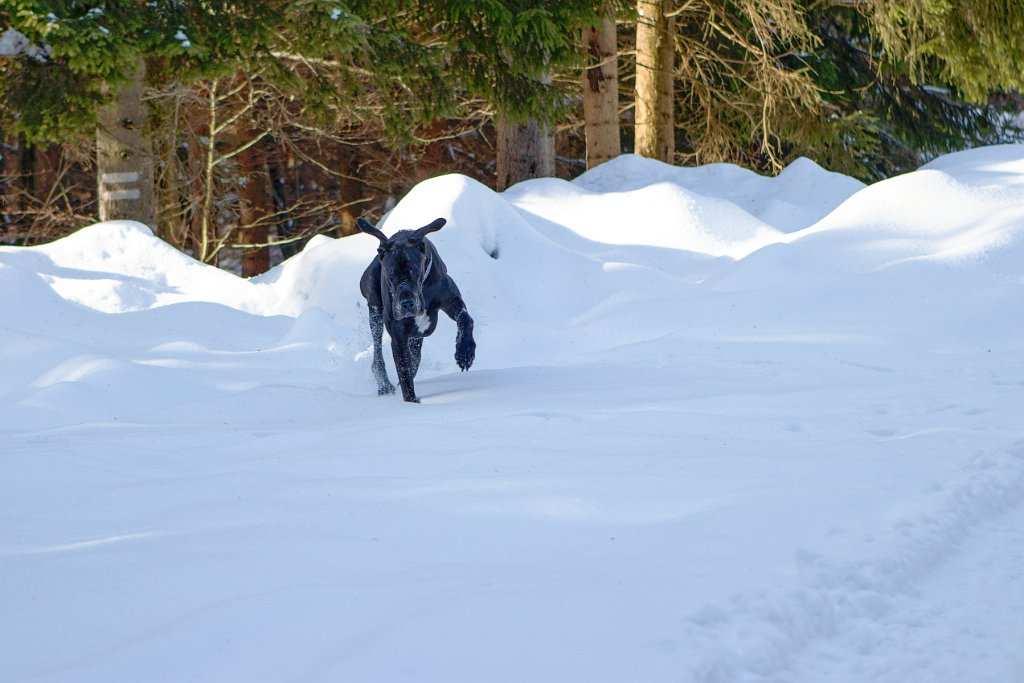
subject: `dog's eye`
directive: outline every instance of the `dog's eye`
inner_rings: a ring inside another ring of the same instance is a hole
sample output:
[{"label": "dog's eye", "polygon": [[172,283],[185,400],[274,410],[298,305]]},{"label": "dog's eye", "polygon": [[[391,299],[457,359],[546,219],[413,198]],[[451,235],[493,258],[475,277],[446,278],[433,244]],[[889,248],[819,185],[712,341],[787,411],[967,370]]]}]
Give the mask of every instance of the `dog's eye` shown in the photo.
[{"label": "dog's eye", "polygon": [[426,251],[425,243],[421,241],[417,244],[417,248],[421,253],[425,253]]}]

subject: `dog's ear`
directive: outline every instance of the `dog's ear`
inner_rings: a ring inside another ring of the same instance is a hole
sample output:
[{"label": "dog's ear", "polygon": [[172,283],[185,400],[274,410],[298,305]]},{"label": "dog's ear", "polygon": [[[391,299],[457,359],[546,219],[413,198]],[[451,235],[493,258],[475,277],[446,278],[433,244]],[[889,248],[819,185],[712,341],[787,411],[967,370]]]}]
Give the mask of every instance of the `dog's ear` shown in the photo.
[{"label": "dog's ear", "polygon": [[386,242],[388,239],[379,229],[375,227],[363,218],[357,219],[357,224],[360,230],[377,238],[382,243]]},{"label": "dog's ear", "polygon": [[414,231],[414,235],[419,238],[425,237],[429,233],[439,230],[446,224],[447,220],[444,218],[436,218],[434,221],[427,225]]}]

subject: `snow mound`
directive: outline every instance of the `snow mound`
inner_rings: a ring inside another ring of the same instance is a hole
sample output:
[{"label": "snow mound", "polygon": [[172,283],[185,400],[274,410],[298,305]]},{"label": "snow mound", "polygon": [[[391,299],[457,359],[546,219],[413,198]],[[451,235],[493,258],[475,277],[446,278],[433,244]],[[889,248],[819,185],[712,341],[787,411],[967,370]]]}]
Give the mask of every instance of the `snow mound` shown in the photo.
[{"label": "snow mound", "polygon": [[[717,272],[704,285],[717,292],[745,292],[754,309],[770,305],[776,318],[802,318],[807,326],[843,334],[861,333],[878,340],[900,341],[936,350],[1018,348],[1024,329],[1015,317],[1005,315],[1024,295],[1024,185],[1024,147],[1007,146],[965,152],[939,160],[927,168],[874,184],[849,198],[820,222]],[[779,327],[766,320],[767,328]]]},{"label": "snow mound", "polygon": [[540,218],[566,227],[582,237],[601,243],[644,245],[678,249],[711,256],[726,256],[737,259],[781,238],[781,232],[759,220],[733,202],[711,196],[704,196],[668,181],[650,184],[628,192],[596,193],[558,179],[542,179],[519,183],[502,195],[530,218]]},{"label": "snow mound", "polygon": [[805,158],[796,159],[776,177],[762,176],[731,164],[715,164],[682,168],[634,155],[624,155],[588,171],[571,182],[582,188],[596,192],[619,192],[637,190],[653,184],[670,183],[704,197],[718,198],[732,203],[766,224],[782,232],[790,232],[807,227],[821,219],[847,198],[864,188],[864,184],[855,179],[823,169],[814,162]]},{"label": "snow mound", "polygon": [[[447,226],[432,236],[482,329],[494,340],[490,349],[481,349],[480,366],[550,361],[585,350],[613,349],[684,328],[693,338],[856,338],[929,344],[946,349],[975,344],[979,325],[988,332],[984,344],[1011,345],[1019,328],[995,312],[1013,306],[1021,285],[1021,234],[1024,224],[1024,163],[1019,145],[949,155],[918,171],[867,187],[800,159],[772,179],[724,163],[687,170],[628,155],[592,170],[571,183],[551,178],[524,182],[500,194],[464,176],[448,175],[421,182],[387,215],[385,233],[422,226],[437,217],[448,218]],[[29,270],[65,300],[105,313],[139,312],[174,304],[206,302],[257,315],[298,317],[325,311],[335,328],[320,327],[314,338],[355,357],[365,348],[366,314],[358,293],[358,278],[375,253],[376,241],[368,235],[312,240],[303,252],[263,276],[246,281],[181,255],[137,223],[113,222],[92,226],[58,242],[34,249],[0,249],[0,261]],[[448,349],[425,350],[425,373],[449,367]],[[966,298],[976,303],[949,313],[949,301]],[[822,219],[803,229],[791,228],[820,214]],[[445,320],[440,336],[452,334],[452,326]]]},{"label": "snow mound", "polygon": [[249,311],[257,306],[251,288],[242,280],[222,270],[198,262],[157,237],[143,224],[131,221],[109,221],[84,228],[60,240],[28,250],[31,255],[20,255],[24,259],[32,259],[33,268],[64,298],[90,308],[109,313],[134,311],[186,301],[209,301]]}]

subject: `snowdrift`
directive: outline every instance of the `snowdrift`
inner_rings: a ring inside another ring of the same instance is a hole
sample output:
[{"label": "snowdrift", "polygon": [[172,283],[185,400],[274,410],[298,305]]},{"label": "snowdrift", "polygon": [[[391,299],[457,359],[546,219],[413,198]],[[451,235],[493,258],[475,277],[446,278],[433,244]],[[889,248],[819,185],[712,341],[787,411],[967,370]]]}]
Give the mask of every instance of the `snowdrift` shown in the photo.
[{"label": "snowdrift", "polygon": [[[571,183],[552,179],[525,182],[500,195],[468,178],[448,175],[421,183],[393,210],[383,228],[388,232],[446,216],[449,225],[433,237],[471,305],[482,339],[479,368],[542,364],[674,333],[693,340],[855,339],[876,344],[907,342],[928,350],[1018,349],[1022,338],[1020,318],[1008,314],[1020,304],[1024,165],[1020,146],[1005,146],[947,156],[918,171],[868,187],[802,159],[774,179],[724,164],[686,170],[628,155],[590,171]],[[239,337],[222,333],[240,325],[253,327],[251,351],[302,343],[332,350],[338,388],[364,391],[366,326],[356,284],[361,271],[374,255],[373,241],[362,236],[314,239],[302,253],[263,276],[247,282],[175,251],[140,225],[122,222],[96,225],[49,245],[30,249],[0,248],[6,321],[20,321],[8,332],[61,337],[69,333],[61,318],[118,330],[129,320],[136,334],[114,334],[120,347],[133,341],[144,352],[148,318],[168,331],[166,319],[184,327],[181,343],[203,348]],[[451,370],[444,341],[454,327],[444,327],[426,346],[426,373]],[[240,314],[283,319],[259,321]]]},{"label": "snowdrift", "polygon": [[867,187],[801,158],[774,179],[722,164],[686,170],[627,155],[568,182],[543,178],[498,193],[457,174],[423,181],[386,216],[384,233],[449,219],[434,240],[476,319],[477,362],[465,375],[453,363],[455,325],[445,319],[424,346],[417,407],[374,395],[365,309],[356,285],[377,244],[371,237],[319,238],[268,274],[246,281],[175,252],[139,223],[97,224],[49,245],[0,251],[0,642],[6,643],[0,681],[274,680],[563,681],[1018,681],[1021,597],[1019,500],[1024,499],[1024,321],[1024,146],[998,146],[945,156],[914,172]]}]

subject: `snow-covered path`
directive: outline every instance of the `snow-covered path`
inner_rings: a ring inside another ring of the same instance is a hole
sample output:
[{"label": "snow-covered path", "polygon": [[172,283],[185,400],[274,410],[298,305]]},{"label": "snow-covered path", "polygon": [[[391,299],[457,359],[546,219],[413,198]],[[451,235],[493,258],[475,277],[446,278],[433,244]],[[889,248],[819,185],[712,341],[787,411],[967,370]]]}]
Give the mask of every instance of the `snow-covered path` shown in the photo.
[{"label": "snow-covered path", "polygon": [[[279,425],[217,401],[202,407],[210,421],[72,425],[4,437],[5,466],[21,475],[0,485],[13,535],[4,543],[6,681],[149,680],[591,680],[783,681],[862,680],[860,671],[912,671],[944,635],[957,610],[923,619],[943,602],[914,595],[931,588],[939,599],[971,580],[970,542],[1024,494],[1024,461],[1019,428],[1006,429],[1024,408],[1018,387],[993,379],[992,369],[895,357],[906,367],[870,365],[856,347],[834,357],[795,347],[770,354],[747,346],[698,350],[691,345],[677,383],[664,383],[664,359],[444,375],[424,383],[422,407],[375,399],[356,423],[334,424],[333,410],[302,415],[286,407],[321,400],[299,387],[270,387],[245,396],[245,402],[282,405]],[[997,630],[1013,606],[1000,579],[1017,571],[1020,546],[991,556],[994,587],[977,582],[975,596],[989,603],[965,605],[989,639],[987,666],[1011,661],[1018,632]],[[361,399],[342,404],[347,411],[368,405]],[[904,622],[918,617],[919,635]]]},{"label": "snow-covered path", "polygon": [[982,520],[928,573],[892,601],[880,603],[879,609],[828,639],[815,643],[797,658],[792,672],[776,678],[809,683],[825,681],[836,683],[900,683],[904,681],[1003,683],[1024,680],[1024,651],[1013,643],[1024,643],[1024,503],[1019,497],[1007,510]]}]

